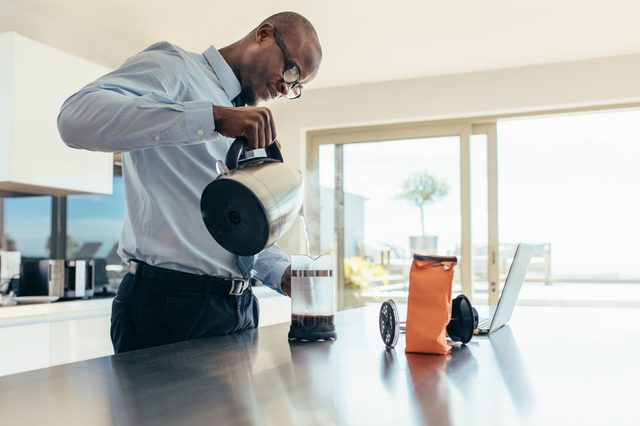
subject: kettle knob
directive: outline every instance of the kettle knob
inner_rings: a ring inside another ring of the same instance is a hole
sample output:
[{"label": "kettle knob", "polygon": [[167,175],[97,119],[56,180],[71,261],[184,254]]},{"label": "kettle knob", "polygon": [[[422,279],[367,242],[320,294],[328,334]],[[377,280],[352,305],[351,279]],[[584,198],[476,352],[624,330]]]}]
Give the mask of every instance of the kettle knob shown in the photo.
[{"label": "kettle knob", "polygon": [[217,160],[215,164],[215,168],[218,175],[222,176],[230,174],[230,172],[228,168],[225,163],[221,160]]}]

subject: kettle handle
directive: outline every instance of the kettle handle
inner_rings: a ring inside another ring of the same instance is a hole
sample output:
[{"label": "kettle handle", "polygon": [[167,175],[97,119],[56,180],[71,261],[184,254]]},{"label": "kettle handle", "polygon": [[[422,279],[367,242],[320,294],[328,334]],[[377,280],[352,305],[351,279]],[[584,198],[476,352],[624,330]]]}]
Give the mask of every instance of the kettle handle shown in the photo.
[{"label": "kettle handle", "polygon": [[[238,168],[240,155],[244,146],[249,141],[244,137],[238,137],[232,144],[227,153],[225,163],[229,170],[233,170]],[[266,157],[256,157],[245,160],[241,163],[245,164],[254,162],[263,161],[268,158],[277,162],[283,162],[283,157],[277,143],[273,142],[269,146],[265,148]]]}]

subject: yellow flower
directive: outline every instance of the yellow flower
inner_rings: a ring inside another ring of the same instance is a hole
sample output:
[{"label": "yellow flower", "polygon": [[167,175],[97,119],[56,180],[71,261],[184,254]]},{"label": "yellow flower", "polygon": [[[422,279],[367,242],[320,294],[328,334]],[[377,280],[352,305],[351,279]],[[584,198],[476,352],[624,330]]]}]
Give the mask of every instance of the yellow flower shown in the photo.
[{"label": "yellow flower", "polygon": [[359,256],[354,256],[349,258],[344,258],[344,264],[345,282],[347,288],[358,289],[366,288],[373,284],[378,284],[387,285],[389,282],[388,273],[383,266],[366,260]]}]

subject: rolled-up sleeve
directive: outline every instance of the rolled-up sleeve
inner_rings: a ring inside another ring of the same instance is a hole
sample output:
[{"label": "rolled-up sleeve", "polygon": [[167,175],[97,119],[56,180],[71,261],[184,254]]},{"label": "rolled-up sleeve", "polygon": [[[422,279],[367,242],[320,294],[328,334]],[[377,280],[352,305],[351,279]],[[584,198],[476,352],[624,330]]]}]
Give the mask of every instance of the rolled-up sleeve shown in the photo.
[{"label": "rolled-up sleeve", "polygon": [[174,102],[175,94],[189,84],[184,58],[167,43],[160,43],[128,60],[122,67],[90,84],[66,100],[62,106],[58,119],[58,128],[63,141],[71,147],[99,151],[130,151],[154,146],[179,145],[199,143],[221,137],[215,131],[212,102],[205,100]]}]

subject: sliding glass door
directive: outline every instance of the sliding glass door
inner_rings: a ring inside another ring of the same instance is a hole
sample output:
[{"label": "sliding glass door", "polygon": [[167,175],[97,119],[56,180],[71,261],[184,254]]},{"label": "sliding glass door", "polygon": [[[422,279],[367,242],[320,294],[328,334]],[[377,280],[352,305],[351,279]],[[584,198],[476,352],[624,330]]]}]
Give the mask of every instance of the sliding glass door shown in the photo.
[{"label": "sliding glass door", "polygon": [[308,167],[311,180],[305,204],[314,207],[306,210],[311,229],[311,247],[315,253],[334,253],[338,259],[338,305],[341,309],[392,298],[398,301],[406,300],[410,267],[413,252],[457,256],[460,260],[454,278],[454,292],[472,294],[472,275],[471,248],[465,241],[471,241],[470,186],[470,126],[409,126],[405,128],[374,132],[375,136],[367,129],[357,133],[312,135]]},{"label": "sliding glass door", "polygon": [[640,247],[637,242],[640,238],[640,201],[637,195],[640,184],[640,109],[603,111],[498,120],[500,219],[500,275],[504,277],[509,266],[514,244],[519,241],[533,241],[541,244],[530,265],[521,299],[528,303],[607,305],[612,306],[640,306],[640,287],[632,285],[640,283]]}]

